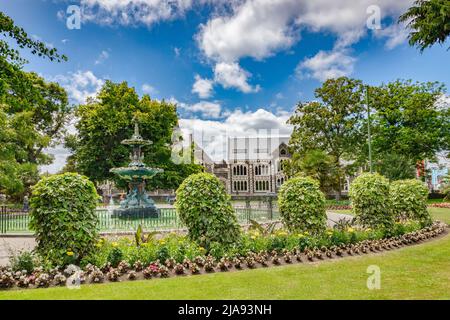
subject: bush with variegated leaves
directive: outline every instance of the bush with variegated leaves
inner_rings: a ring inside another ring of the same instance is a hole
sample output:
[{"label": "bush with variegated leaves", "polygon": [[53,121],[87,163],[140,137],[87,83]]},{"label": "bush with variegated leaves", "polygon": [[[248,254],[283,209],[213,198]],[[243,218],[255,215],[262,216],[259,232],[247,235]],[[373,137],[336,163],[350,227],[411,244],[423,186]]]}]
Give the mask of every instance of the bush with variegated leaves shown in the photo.
[{"label": "bush with variegated leaves", "polygon": [[278,197],[278,203],[280,215],[283,222],[287,229],[292,232],[299,232],[322,233],[326,228],[326,223],[325,196],[320,190],[319,182],[309,177],[296,177],[285,182],[280,189]]},{"label": "bush with variegated leaves", "polygon": [[213,175],[208,173],[194,174],[185,179],[176,192],[176,201],[175,206],[181,221],[187,226],[189,237],[205,248],[209,248],[213,243],[218,243],[222,245],[230,245],[237,242],[240,237],[240,230],[234,210],[231,204],[231,199],[221,181]]},{"label": "bush with variegated leaves", "polygon": [[405,180],[398,180],[391,183],[390,192],[390,199],[395,218],[398,220],[403,220],[410,219],[417,220],[424,224],[431,224],[432,219],[431,216],[427,210],[428,189],[423,182],[415,179],[409,179]]},{"label": "bush with variegated leaves", "polygon": [[388,180],[380,174],[363,173],[352,182],[350,186],[349,194],[352,204],[352,210],[355,215],[358,222],[365,226],[373,228],[385,228],[389,229],[393,226],[394,218],[391,206],[390,197],[390,185]]}]

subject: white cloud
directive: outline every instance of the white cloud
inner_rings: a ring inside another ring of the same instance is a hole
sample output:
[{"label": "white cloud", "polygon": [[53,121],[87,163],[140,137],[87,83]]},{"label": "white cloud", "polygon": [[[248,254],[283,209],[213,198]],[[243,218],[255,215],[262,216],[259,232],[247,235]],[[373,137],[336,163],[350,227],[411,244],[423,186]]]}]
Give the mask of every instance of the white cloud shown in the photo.
[{"label": "white cloud", "polygon": [[104,84],[104,80],[99,78],[91,71],[82,71],[80,70],[74,73],[70,72],[64,75],[58,75],[54,77],[51,77],[51,80],[57,82],[67,90],[70,99],[72,103],[77,104],[85,104],[88,97],[94,97],[99,91]]},{"label": "white cloud", "polygon": [[83,18],[84,21],[93,22],[106,25],[120,24],[123,25],[136,25],[140,24],[150,26],[161,21],[169,21],[184,16],[187,11],[194,5],[192,0],[105,0],[81,0],[80,5],[82,6]]},{"label": "white cloud", "polygon": [[[208,21],[200,26],[196,39],[199,47],[205,56],[216,64],[225,63],[235,66],[242,70],[238,64],[240,59],[244,57],[252,57],[258,61],[271,56],[279,51],[288,49],[300,40],[300,31],[306,29],[311,32],[329,33],[337,37],[333,50],[328,52],[321,51],[311,63],[320,60],[328,63],[328,67],[313,73],[319,78],[323,79],[324,75],[334,76],[347,74],[352,71],[355,59],[349,55],[349,47],[360,40],[368,31],[367,22],[371,15],[367,13],[367,8],[374,5],[380,7],[381,19],[390,17],[394,20],[410,6],[413,0],[402,0],[398,1],[384,0],[313,0],[280,0],[276,1],[264,0],[249,0],[235,2],[229,11],[224,10],[221,14],[215,15]],[[386,45],[389,49],[402,41],[399,33],[394,33],[395,27],[389,26],[385,32],[387,41]],[[230,87],[243,88],[250,92],[246,77],[242,75],[239,81],[240,85],[227,85]],[[337,58],[344,58],[341,64]]]},{"label": "white cloud", "polygon": [[174,48],[174,52],[176,57],[179,57],[181,53],[181,48],[175,47]]},{"label": "white cloud", "polygon": [[203,117],[212,118],[219,118],[221,113],[222,108],[219,102],[200,101],[200,102],[194,104],[190,104],[178,101],[176,98],[172,97],[168,100],[171,103],[175,104],[180,108],[184,110],[190,114],[196,113],[200,113]]},{"label": "white cloud", "polygon": [[226,145],[228,137],[239,136],[272,135],[276,136],[281,135],[290,135],[292,131],[292,127],[286,124],[289,117],[288,113],[282,111],[277,115],[263,109],[259,109],[253,112],[252,111],[244,112],[238,109],[230,113],[224,121],[219,121],[195,119],[180,119],[180,126],[185,134],[192,133],[195,140],[213,160],[218,161],[226,159],[227,155]]},{"label": "white cloud", "polygon": [[207,57],[219,61],[233,62],[243,57],[249,56],[258,59],[262,59],[271,55],[277,50],[290,47],[296,40],[297,36],[290,24],[295,15],[301,9],[297,0],[268,1],[266,0],[255,0],[253,1],[247,1],[242,4],[234,6],[232,15],[214,17],[205,24],[200,26],[200,31],[196,38],[199,45]]},{"label": "white cloud", "polygon": [[213,81],[209,79],[207,79],[201,78],[198,74],[196,75],[195,76],[195,81],[192,88],[192,93],[196,93],[199,97],[204,99],[207,98],[211,97],[213,89]]},{"label": "white cloud", "polygon": [[409,32],[408,28],[403,24],[393,24],[385,28],[379,30],[375,30],[374,33],[375,37],[383,39],[386,39],[385,46],[386,49],[390,50],[406,42]]},{"label": "white cloud", "polygon": [[156,88],[151,85],[147,83],[144,83],[141,88],[143,93],[151,95],[154,95],[158,93],[158,90]]},{"label": "white cloud", "polygon": [[259,85],[255,86],[251,86],[248,82],[248,78],[252,75],[240,67],[238,63],[221,62],[216,64],[214,71],[214,80],[225,88],[236,88],[245,93],[258,92],[260,89]]},{"label": "white cloud", "polygon": [[356,59],[351,56],[344,50],[335,50],[328,52],[324,51],[320,51],[313,57],[306,59],[297,66],[296,72],[301,77],[311,77],[320,81],[324,81],[330,78],[335,78],[350,75],[353,71]]},{"label": "white cloud", "polygon": [[95,62],[96,65],[101,64],[106,60],[109,58],[109,52],[105,50],[103,50],[99,55]]}]

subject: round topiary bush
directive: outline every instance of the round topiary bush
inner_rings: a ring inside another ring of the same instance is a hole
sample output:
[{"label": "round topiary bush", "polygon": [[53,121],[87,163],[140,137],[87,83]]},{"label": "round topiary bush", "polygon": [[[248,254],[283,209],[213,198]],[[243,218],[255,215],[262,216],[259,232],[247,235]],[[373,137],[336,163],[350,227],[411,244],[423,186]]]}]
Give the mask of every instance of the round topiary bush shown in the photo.
[{"label": "round topiary bush", "polygon": [[432,220],[431,216],[427,210],[428,188],[421,181],[414,179],[408,179],[406,180],[400,180],[392,182],[390,189],[390,199],[395,218],[398,220],[412,219],[417,220],[424,224],[430,224]]},{"label": "round topiary bush", "polygon": [[240,230],[234,210],[231,204],[231,197],[227,194],[223,185],[217,177],[208,173],[194,174],[185,179],[176,192],[176,199],[175,206],[182,222],[187,226],[189,237],[208,249],[212,243],[216,242],[225,245],[229,245],[238,241],[240,237]]},{"label": "round topiary bush", "polygon": [[364,173],[359,176],[351,183],[349,193],[352,204],[352,209],[357,219],[362,225],[374,228],[385,228],[390,229],[393,224],[393,215],[390,203],[390,196],[389,191],[390,187],[389,182],[386,178],[378,174]]},{"label": "round topiary bush", "polygon": [[303,232],[307,231],[315,234],[323,232],[326,228],[326,222],[327,220],[325,206],[325,196],[320,190],[319,182],[309,177],[298,177],[287,180],[280,188],[278,198],[278,203],[280,215],[284,224],[290,232]]},{"label": "round topiary bush", "polygon": [[98,219],[95,209],[99,198],[94,185],[87,177],[73,173],[67,173],[59,175],[54,175],[39,181],[33,188],[30,201],[31,209],[30,228],[35,231],[38,253],[55,265],[62,265],[78,262],[82,257],[91,253],[98,238],[98,232],[97,227]]}]

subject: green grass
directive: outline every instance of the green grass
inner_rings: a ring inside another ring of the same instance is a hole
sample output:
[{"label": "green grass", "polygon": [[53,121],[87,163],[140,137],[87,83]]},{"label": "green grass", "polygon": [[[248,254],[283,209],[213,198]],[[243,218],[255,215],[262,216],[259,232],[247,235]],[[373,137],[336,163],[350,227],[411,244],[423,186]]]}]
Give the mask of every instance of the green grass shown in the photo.
[{"label": "green grass", "polygon": [[[423,244],[375,255],[361,256],[332,260],[311,264],[302,264],[245,271],[149,280],[83,286],[77,290],[70,290],[65,287],[42,289],[0,291],[0,299],[450,299],[450,234],[446,236]],[[381,270],[381,290],[367,290],[366,283],[368,275],[366,271],[369,265],[378,265]]]},{"label": "green grass", "polygon": [[[446,208],[439,208],[429,207],[428,210],[431,214],[434,220],[437,220],[450,224],[450,209]],[[353,215],[352,211],[350,210],[330,210],[330,211],[338,213],[348,214]]]}]

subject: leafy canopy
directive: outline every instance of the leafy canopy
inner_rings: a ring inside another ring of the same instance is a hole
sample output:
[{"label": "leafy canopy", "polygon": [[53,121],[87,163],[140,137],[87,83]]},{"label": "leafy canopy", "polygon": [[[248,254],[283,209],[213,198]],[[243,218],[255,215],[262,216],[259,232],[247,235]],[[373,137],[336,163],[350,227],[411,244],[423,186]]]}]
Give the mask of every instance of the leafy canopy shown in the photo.
[{"label": "leafy canopy", "polygon": [[427,48],[432,46],[436,43],[443,44],[450,35],[450,2],[447,0],[416,0],[413,6],[408,9],[407,12],[400,16],[399,22],[407,22],[411,31],[409,35],[409,45],[418,47],[422,51]]},{"label": "leafy canopy", "polygon": [[157,166],[164,169],[164,173],[159,174],[152,179],[151,188],[176,188],[186,176],[201,170],[200,166],[192,164],[173,164],[170,158],[171,154],[169,146],[174,128],[178,125],[178,118],[175,105],[164,101],[153,100],[146,94],[140,99],[134,88],[129,87],[126,81],[118,84],[107,80],[95,99],[91,99],[84,105],[78,106],[75,111],[75,115],[79,120],[76,126],[78,134],[66,137],[66,146],[73,151],[73,155],[68,159],[73,169],[85,175],[95,182],[102,182],[108,179],[121,183],[116,176],[109,171],[114,167],[126,166],[129,162],[130,147],[121,144],[122,140],[130,138],[134,131],[133,119],[136,115],[139,122],[140,132],[144,139],[152,140],[153,144],[143,149],[145,157],[144,162],[150,166]]}]

